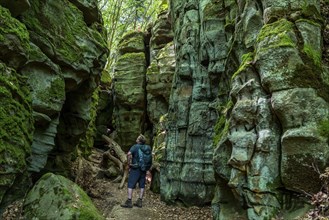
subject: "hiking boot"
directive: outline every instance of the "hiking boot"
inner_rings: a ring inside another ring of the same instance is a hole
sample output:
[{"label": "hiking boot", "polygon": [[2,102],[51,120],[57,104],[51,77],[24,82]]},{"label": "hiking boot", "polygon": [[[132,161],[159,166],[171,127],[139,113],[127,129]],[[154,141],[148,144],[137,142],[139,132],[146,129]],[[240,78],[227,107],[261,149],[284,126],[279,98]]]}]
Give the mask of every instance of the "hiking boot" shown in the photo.
[{"label": "hiking boot", "polygon": [[131,199],[130,201],[128,198],[124,204],[121,204],[121,207],[128,208],[132,208],[133,207]]},{"label": "hiking boot", "polygon": [[134,204],[134,206],[136,206],[140,208],[142,207],[142,199],[139,198]]}]

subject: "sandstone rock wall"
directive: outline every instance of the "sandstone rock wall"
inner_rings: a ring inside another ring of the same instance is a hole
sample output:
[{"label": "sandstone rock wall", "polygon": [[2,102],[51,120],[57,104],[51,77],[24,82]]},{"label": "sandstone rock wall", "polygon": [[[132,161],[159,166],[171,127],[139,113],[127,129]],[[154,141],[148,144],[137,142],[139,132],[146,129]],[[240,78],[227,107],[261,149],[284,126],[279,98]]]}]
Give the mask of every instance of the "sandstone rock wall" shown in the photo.
[{"label": "sandstone rock wall", "polygon": [[146,79],[145,75],[146,71],[145,37],[143,32],[132,32],[125,35],[119,43],[119,50],[120,54],[118,57],[115,67],[114,90],[114,111],[113,113],[114,123],[117,135],[117,141],[125,150],[129,150],[130,146],[134,144],[136,139],[139,134],[144,133],[145,129],[146,117],[144,109],[146,108],[146,100],[145,93]]},{"label": "sandstone rock wall", "polygon": [[[176,69],[169,107],[169,127],[167,143],[165,168],[162,174],[162,196],[168,202],[182,201],[188,204],[203,204],[212,201],[215,219],[269,219],[280,212],[289,220],[307,210],[307,205],[296,195],[303,192],[315,192],[321,189],[318,174],[312,166],[317,166],[321,171],[328,163],[328,135],[318,132],[328,120],[328,71],[322,60],[322,38],[323,20],[320,10],[320,1],[236,1],[225,0],[217,1],[207,0],[195,1],[171,1],[175,37]],[[214,146],[213,160],[211,153]]]},{"label": "sandstone rock wall", "polygon": [[155,23],[151,26],[148,33],[133,31],[124,35],[119,44],[119,55],[116,62],[113,83],[114,86],[113,95],[114,108],[113,113],[113,125],[115,128],[116,140],[127,152],[134,143],[139,134],[144,134],[149,138],[148,143],[150,144],[157,131],[156,127],[161,116],[167,113],[169,104],[169,99],[173,74],[174,74],[175,64],[174,47],[172,42],[173,36],[168,10],[165,6],[163,11],[159,13],[158,18]]},{"label": "sandstone rock wall", "polygon": [[55,171],[67,175],[71,160],[76,152],[81,137],[85,135],[93,114],[94,103],[92,95],[99,82],[101,71],[106,62],[107,52],[105,40],[105,34],[102,30],[102,21],[97,6],[97,1],[87,1],[50,0],[42,1],[36,0],[14,1],[0,0],[0,44],[1,88],[1,103],[8,103],[8,105],[1,105],[0,122],[2,129],[0,136],[1,148],[0,153],[1,171],[0,214],[6,205],[14,200],[22,197],[29,186],[30,173],[37,174],[49,170]]}]

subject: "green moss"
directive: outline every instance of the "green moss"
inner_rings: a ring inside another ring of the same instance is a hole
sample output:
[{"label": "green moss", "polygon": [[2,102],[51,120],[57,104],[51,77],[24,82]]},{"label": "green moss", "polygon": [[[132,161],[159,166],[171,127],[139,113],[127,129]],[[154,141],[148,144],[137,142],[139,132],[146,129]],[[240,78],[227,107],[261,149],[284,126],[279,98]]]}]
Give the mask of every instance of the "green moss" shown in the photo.
[{"label": "green moss", "polygon": [[58,60],[66,62],[72,65],[78,65],[84,63],[91,58],[84,55],[89,52],[93,54],[96,51],[102,48],[106,49],[106,44],[100,33],[93,29],[86,26],[82,12],[73,4],[66,0],[62,1],[51,1],[51,3],[47,1],[33,1],[29,10],[23,14],[23,18],[24,22],[29,29],[36,33],[42,43],[44,48],[43,52],[50,57],[56,56]]},{"label": "green moss", "polygon": [[105,70],[102,71],[101,80],[101,84],[109,87],[112,83],[112,78],[109,72]]},{"label": "green moss", "polygon": [[17,37],[18,37],[19,41],[23,48],[27,51],[29,51],[30,47],[29,40],[29,34],[24,24],[23,24],[16,19],[11,16],[10,11],[0,6],[0,41],[4,41],[6,39],[6,35],[13,35]]},{"label": "green moss", "polygon": [[144,40],[140,35],[136,35],[136,36],[129,38],[125,38],[118,46],[120,53],[123,54],[127,52],[131,52],[144,51]]},{"label": "green moss", "polygon": [[311,58],[316,66],[320,67],[322,62],[321,53],[320,51],[315,50],[312,46],[308,44],[304,44],[303,50],[304,54],[305,52],[309,58]]},{"label": "green moss", "polygon": [[[18,174],[21,175],[25,172],[27,166],[26,163],[26,158],[30,155],[34,129],[33,126],[33,121],[30,92],[28,87],[26,87],[26,78],[20,76],[13,69],[7,68],[4,64],[0,63],[0,143],[0,177],[1,181],[0,186],[4,189],[11,187]],[[0,193],[0,201],[4,194],[6,190],[2,190]]]},{"label": "green moss", "polygon": [[82,156],[89,156],[91,153],[92,149],[94,145],[94,138],[96,137],[96,133],[97,129],[96,128],[97,108],[99,101],[99,99],[100,87],[97,87],[94,92],[93,92],[91,105],[90,110],[90,117],[91,119],[88,125],[85,137],[81,139],[79,145],[79,149],[82,154]]},{"label": "green moss", "polygon": [[296,22],[296,23],[301,22],[306,22],[310,24],[318,27],[321,28],[321,24],[318,23],[313,20],[306,19],[302,18],[303,19],[298,19]]},{"label": "green moss", "polygon": [[231,110],[234,104],[233,103],[230,99],[226,104],[225,106],[219,107],[218,111],[220,112],[220,116],[218,119],[216,125],[215,123],[214,134],[215,134],[213,140],[214,147],[218,146],[217,145],[220,141],[223,136],[228,133],[229,129],[229,123],[230,123],[226,118],[227,113]]},{"label": "green moss", "polygon": [[323,19],[319,11],[314,4],[310,4],[305,0],[304,4],[301,6],[302,10],[303,17],[307,17],[307,18],[311,17],[322,21]]},{"label": "green moss", "polygon": [[146,74],[150,74],[148,75],[154,74],[158,74],[160,73],[159,68],[156,61],[152,61],[150,66],[148,67],[147,72]]},{"label": "green moss", "polygon": [[92,219],[96,220],[100,220],[104,219],[99,213],[92,202],[92,201],[87,195],[80,187],[79,190],[79,194],[81,195],[80,200],[81,198],[83,206],[79,208],[80,213],[79,217],[79,220],[88,220]]},{"label": "green moss", "polygon": [[250,66],[252,61],[253,61],[254,56],[255,55],[251,52],[248,53],[243,55],[242,58],[242,62],[239,68],[233,75],[231,79],[232,80],[243,71],[246,69]]},{"label": "green moss", "polygon": [[169,8],[168,0],[162,0],[160,6],[160,12],[165,11],[167,11]]},{"label": "green moss", "polygon": [[143,36],[143,32],[138,31],[134,30],[129,30],[131,31],[128,31],[124,34],[122,38],[119,42],[119,44],[123,41],[124,41],[128,39],[135,38],[139,38],[137,37]]},{"label": "green moss", "polygon": [[117,63],[118,66],[120,62],[123,61],[128,61],[126,60],[130,61],[129,60],[137,62],[135,61],[138,60],[145,60],[145,54],[142,52],[138,53],[127,53],[119,57],[118,62],[117,60],[118,65]]},{"label": "green moss", "polygon": [[282,19],[277,21],[263,26],[257,38],[257,42],[259,43],[263,41],[267,38],[273,38],[273,39],[267,48],[263,48],[266,49],[280,47],[296,47],[296,43],[292,40],[291,36],[289,36],[289,32],[294,34],[294,27],[293,23],[290,22],[285,19]]},{"label": "green moss", "polygon": [[62,103],[65,98],[65,83],[63,78],[55,78],[51,83],[50,87],[48,89],[38,92],[38,96],[37,98],[41,100],[50,106],[54,104],[55,103]]},{"label": "green moss", "polygon": [[327,119],[320,121],[320,123],[318,125],[317,129],[320,135],[326,138],[329,138],[329,119]]}]

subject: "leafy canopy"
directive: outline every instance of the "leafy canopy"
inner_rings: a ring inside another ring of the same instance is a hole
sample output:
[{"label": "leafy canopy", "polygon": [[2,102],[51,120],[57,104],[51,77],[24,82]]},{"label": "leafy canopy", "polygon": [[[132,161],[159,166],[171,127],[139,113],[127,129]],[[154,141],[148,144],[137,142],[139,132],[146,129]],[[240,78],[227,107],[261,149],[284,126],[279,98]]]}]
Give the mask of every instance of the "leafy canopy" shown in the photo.
[{"label": "leafy canopy", "polygon": [[155,21],[157,15],[165,3],[167,6],[167,0],[98,0],[98,5],[103,15],[104,25],[107,30],[108,37],[107,38],[108,47],[110,51],[108,62],[105,69],[108,75],[112,72],[113,64],[116,59],[117,55],[117,51],[118,43],[121,38],[126,32],[131,31],[144,31],[147,29],[148,25]]}]

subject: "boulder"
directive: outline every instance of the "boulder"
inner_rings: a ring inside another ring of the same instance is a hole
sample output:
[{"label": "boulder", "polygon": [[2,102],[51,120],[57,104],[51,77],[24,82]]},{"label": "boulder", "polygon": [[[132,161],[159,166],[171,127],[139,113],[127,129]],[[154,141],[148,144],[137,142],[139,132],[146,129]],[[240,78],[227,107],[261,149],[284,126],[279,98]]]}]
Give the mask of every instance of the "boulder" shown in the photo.
[{"label": "boulder", "polygon": [[38,219],[92,219],[99,220],[104,219],[85,192],[76,184],[62,176],[49,173],[42,176],[29,192],[26,197],[23,206],[24,214],[24,218],[29,219],[37,218]]}]

